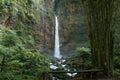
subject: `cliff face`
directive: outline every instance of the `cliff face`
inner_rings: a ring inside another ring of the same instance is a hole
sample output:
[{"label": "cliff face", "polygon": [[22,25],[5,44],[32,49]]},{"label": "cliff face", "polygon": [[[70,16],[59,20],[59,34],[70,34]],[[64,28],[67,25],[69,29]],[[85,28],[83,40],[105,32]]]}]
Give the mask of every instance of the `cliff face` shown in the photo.
[{"label": "cliff face", "polygon": [[37,27],[34,28],[35,36],[36,45],[39,50],[40,46],[42,48],[51,48],[53,44],[53,40],[54,30],[54,18],[53,20],[54,13],[53,9],[54,5],[53,7],[54,3],[54,1],[48,0],[49,1],[43,0],[42,0],[40,4],[38,5],[39,7],[39,15],[38,13],[39,17],[37,17],[38,19],[38,23]]},{"label": "cliff face", "polygon": [[[62,50],[69,50],[73,49],[74,50],[76,46],[78,46],[81,42],[82,44],[86,43],[87,39],[87,33],[86,28],[84,22],[85,22],[83,16],[83,12],[81,8],[79,0],[74,1],[72,0],[67,0],[61,1],[63,0],[58,0],[57,2],[53,1],[46,1],[46,0],[40,5],[42,9],[40,12],[40,22],[39,26],[36,30],[38,36],[35,38],[37,38],[36,40],[42,45],[42,49],[44,48],[48,49],[52,49],[53,51],[54,45],[54,25],[55,23],[54,18],[55,14],[57,14],[59,20],[59,24],[60,40],[60,45]],[[55,12],[56,10],[56,13]]]},{"label": "cliff face", "polygon": [[76,47],[76,45],[82,43],[82,42],[86,42],[87,40],[87,35],[86,26],[84,22],[85,22],[84,18],[83,17],[83,12],[80,5],[80,1],[78,0],[75,1],[71,0],[67,1],[67,0],[64,2],[61,1],[59,4],[59,6],[60,6],[58,11],[60,20],[60,25],[62,30],[63,29],[62,31],[61,29],[61,36],[64,35],[63,38],[65,39],[61,40],[63,43],[66,43],[66,45],[72,43],[72,46],[70,47]]}]

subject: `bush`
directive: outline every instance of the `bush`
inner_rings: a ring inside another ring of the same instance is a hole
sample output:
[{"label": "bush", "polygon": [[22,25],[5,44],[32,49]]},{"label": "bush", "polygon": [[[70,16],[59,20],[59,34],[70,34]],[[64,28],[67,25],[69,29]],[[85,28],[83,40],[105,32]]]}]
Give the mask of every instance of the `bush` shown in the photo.
[{"label": "bush", "polygon": [[37,51],[38,50],[30,49],[26,48],[22,42],[22,41],[19,36],[16,35],[15,31],[11,30],[8,30],[6,29],[0,32],[1,33],[0,46],[0,65],[1,65],[0,67],[1,71],[0,76],[0,80],[38,80],[36,79],[40,80],[40,76],[43,71],[48,71],[49,69],[49,62],[50,62],[49,58],[48,58]]},{"label": "bush", "polygon": [[75,52],[76,53],[74,53],[69,57],[67,59],[66,64],[71,67],[76,69],[79,70],[82,68],[82,69],[86,69],[91,68],[91,62],[90,57],[91,59],[90,49],[88,48],[83,47],[81,48],[77,48]]}]

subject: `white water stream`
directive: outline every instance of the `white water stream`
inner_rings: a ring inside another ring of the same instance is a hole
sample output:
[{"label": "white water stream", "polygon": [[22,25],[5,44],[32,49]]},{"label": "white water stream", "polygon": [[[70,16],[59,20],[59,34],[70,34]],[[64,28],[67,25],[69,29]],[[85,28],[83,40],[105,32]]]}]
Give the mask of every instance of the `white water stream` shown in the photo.
[{"label": "white water stream", "polygon": [[55,16],[55,42],[54,53],[54,57],[60,59],[61,59],[60,50],[59,37],[59,27],[58,18],[59,17]]},{"label": "white water stream", "polygon": [[[61,59],[62,57],[60,53],[60,48],[59,35],[59,27],[58,18],[59,17],[55,16],[55,39],[54,52],[54,57],[60,60],[57,62],[60,66],[61,65],[61,67],[67,69],[65,68],[66,64],[61,64],[64,63],[66,61],[63,59]],[[50,69],[55,70],[58,68],[60,68],[55,65],[56,64],[51,63],[50,64]],[[67,73],[68,76],[73,77],[78,73]],[[52,80],[61,80],[56,78],[57,77],[52,76]],[[70,71],[69,68],[68,71]]]}]

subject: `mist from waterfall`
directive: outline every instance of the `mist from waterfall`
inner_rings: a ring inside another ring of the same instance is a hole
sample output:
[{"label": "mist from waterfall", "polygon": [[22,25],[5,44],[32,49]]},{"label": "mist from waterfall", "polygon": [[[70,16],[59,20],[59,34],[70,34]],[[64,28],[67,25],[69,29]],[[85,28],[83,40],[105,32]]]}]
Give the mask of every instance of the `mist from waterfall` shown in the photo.
[{"label": "mist from waterfall", "polygon": [[54,53],[54,57],[60,59],[61,58],[60,51],[59,36],[59,27],[58,18],[59,17],[55,16],[55,42]]}]

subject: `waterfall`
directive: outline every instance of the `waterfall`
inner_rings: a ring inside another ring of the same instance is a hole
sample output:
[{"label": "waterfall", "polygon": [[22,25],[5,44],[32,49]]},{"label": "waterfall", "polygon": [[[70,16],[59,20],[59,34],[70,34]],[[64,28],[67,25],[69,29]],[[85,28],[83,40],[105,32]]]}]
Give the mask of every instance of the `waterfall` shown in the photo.
[{"label": "waterfall", "polygon": [[55,16],[55,42],[54,53],[54,57],[60,59],[61,58],[60,51],[59,38],[59,29],[58,18],[59,17]]}]

